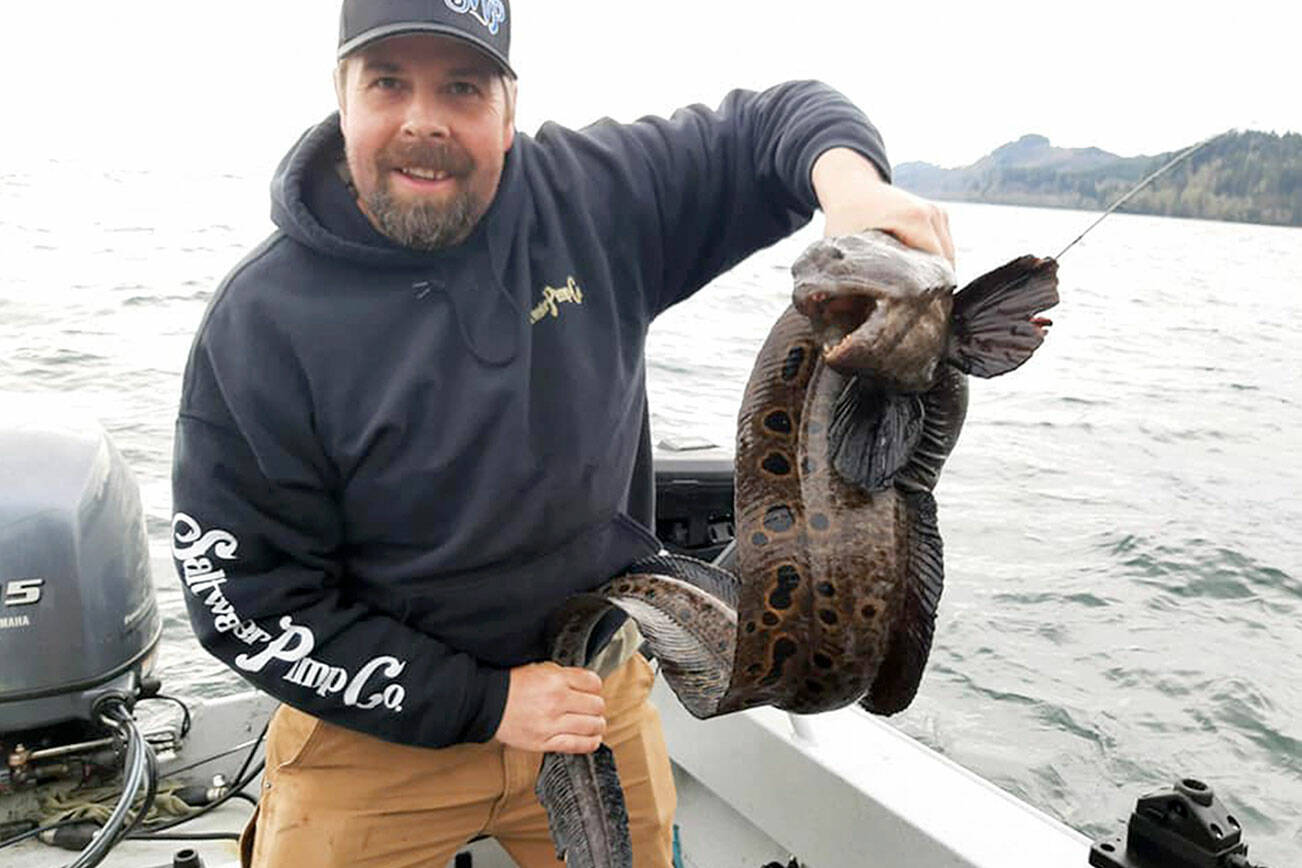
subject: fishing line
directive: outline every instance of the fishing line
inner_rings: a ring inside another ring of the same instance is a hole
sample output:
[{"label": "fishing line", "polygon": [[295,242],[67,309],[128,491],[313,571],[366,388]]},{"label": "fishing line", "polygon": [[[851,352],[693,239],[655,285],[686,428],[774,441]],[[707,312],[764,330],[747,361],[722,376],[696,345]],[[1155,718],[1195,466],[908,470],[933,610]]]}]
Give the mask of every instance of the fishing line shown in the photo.
[{"label": "fishing line", "polygon": [[1189,157],[1223,134],[1217,134],[1189,147],[1142,180],[1135,186],[1119,198],[1079,235],[1052,259],[1058,260],[1096,226],[1103,220],[1133,196],[1158,177]]}]

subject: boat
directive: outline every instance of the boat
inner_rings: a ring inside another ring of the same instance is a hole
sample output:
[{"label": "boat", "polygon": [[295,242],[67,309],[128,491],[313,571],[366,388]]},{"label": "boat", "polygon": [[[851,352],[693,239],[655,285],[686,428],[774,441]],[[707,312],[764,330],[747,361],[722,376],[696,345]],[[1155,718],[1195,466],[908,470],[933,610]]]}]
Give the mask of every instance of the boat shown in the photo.
[{"label": "boat", "polygon": [[[160,628],[137,489],[128,469],[101,427],[89,420],[59,421],[35,412],[0,427],[0,604],[0,688],[0,866],[202,866],[222,868],[239,865],[233,835],[245,825],[261,788],[262,742],[275,700],[254,690],[180,705],[175,713],[140,714],[162,700],[167,667],[157,657]],[[702,722],[686,712],[659,678],[651,696],[661,715],[678,791],[678,864],[706,868],[905,866],[912,868],[1002,868],[1101,865],[1147,868],[1139,863],[1101,861],[1107,849],[1126,851],[1121,839],[1098,844],[856,707],[803,717],[764,706]],[[656,449],[657,535],[670,550],[705,559],[725,558],[732,533],[732,472],[729,454],[704,440],[663,441]],[[98,836],[86,825],[40,830],[42,799],[74,799],[86,784],[109,784],[114,794],[103,803],[114,810]],[[130,799],[154,787],[183,801],[184,813],[149,840],[118,836],[128,825]],[[474,841],[452,863],[453,868],[501,868],[514,864],[494,841]],[[47,844],[58,837],[69,850]]]}]

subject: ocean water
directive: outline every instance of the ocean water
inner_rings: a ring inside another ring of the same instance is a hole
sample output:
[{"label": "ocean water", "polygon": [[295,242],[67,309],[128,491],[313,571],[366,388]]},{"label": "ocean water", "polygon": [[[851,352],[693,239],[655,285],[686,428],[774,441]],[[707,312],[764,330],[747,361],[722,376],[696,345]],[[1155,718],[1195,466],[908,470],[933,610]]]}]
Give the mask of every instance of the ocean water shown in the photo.
[{"label": "ocean water", "polygon": [[[1276,866],[1298,864],[1302,845],[1302,354],[1295,337],[1302,318],[1302,230],[1121,215],[1111,217],[1061,260],[1061,296],[1048,342],[1026,366],[1000,379],[974,382],[967,424],[937,490],[948,568],[935,649],[917,701],[892,723],[1012,793],[1094,837],[1116,832],[1139,794],[1187,775],[1209,781],[1243,823],[1253,859]],[[265,167],[228,175],[206,169],[102,168],[88,162],[39,160],[0,173],[0,392],[45,393],[100,418],[133,468],[142,488],[165,627],[162,676],[170,693],[207,697],[240,689],[241,683],[194,644],[167,554],[171,433],[181,371],[193,331],[222,274],[267,231]],[[818,231],[812,227],[747,261],[656,323],[647,349],[655,436],[698,435],[730,447],[737,405],[754,354],[790,295],[789,264]],[[1054,254],[1093,218],[1086,213],[956,203],[948,206],[964,280],[1023,253]]]}]

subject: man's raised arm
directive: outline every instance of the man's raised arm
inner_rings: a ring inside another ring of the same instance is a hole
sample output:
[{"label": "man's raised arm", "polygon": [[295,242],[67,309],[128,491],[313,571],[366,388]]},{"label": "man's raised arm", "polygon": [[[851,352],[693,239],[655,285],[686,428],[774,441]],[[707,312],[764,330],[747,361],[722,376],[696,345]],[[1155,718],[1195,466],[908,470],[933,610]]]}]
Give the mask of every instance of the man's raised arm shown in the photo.
[{"label": "man's raised arm", "polygon": [[952,255],[943,211],[932,204],[889,185],[890,169],[880,134],[863,112],[837,91],[817,81],[795,81],[757,92],[738,90],[728,94],[716,110],[697,105],[678,110],[669,118],[648,117],[628,125],[600,123],[586,129],[583,134],[602,147],[602,163],[627,166],[630,182],[621,207],[654,207],[658,244],[650,245],[643,257],[648,287],[659,290],[655,309],[661,310],[691,293],[756,250],[783,238],[808,221],[819,206],[828,214],[828,232],[836,235],[875,227],[896,233],[907,243]]}]

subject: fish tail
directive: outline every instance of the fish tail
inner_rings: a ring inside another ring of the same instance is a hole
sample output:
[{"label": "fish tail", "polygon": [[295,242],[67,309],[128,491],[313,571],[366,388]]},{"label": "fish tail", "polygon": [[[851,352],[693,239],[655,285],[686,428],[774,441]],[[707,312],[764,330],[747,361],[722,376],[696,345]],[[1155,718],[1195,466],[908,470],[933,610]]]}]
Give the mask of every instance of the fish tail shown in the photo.
[{"label": "fish tail", "polygon": [[[564,666],[585,666],[589,661],[589,642],[595,627],[612,608],[620,608],[637,622],[641,632],[662,662],[660,669],[685,706],[699,717],[714,713],[725,686],[735,642],[735,610],[695,584],[667,575],[635,573],[620,576],[593,592],[571,596],[549,620],[548,629],[552,660]],[[631,868],[632,862],[627,810],[611,750],[604,743],[591,755],[545,753],[535,791],[548,816],[549,829],[558,854],[570,868]],[[696,580],[725,583],[707,567],[696,571]],[[661,559],[659,568],[696,568]]]},{"label": "fish tail", "polygon": [[1049,321],[1035,315],[1052,307],[1059,302],[1056,260],[1025,255],[977,278],[956,294],[953,301],[953,327],[947,351],[948,360],[965,373],[988,378],[1013,370],[1026,361],[1043,341]]},{"label": "fish tail", "polygon": [[547,813],[549,828],[558,858],[564,860],[568,868],[631,868],[633,862],[627,810],[611,750],[604,743],[592,754],[545,754],[534,791]]}]

